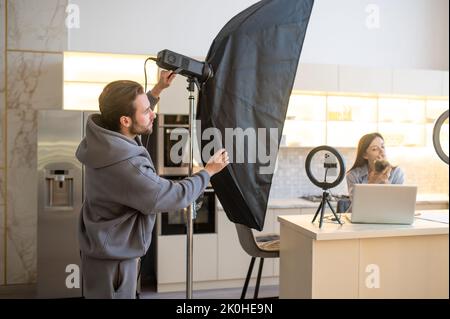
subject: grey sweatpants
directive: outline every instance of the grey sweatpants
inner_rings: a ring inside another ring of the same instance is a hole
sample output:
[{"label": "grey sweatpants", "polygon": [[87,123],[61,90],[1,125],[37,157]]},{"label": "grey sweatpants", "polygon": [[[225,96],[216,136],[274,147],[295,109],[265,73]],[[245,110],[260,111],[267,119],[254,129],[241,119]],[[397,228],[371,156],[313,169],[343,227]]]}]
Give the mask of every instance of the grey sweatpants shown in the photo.
[{"label": "grey sweatpants", "polygon": [[82,270],[83,292],[84,297],[88,299],[136,299],[136,292],[138,269],[138,258],[123,260],[117,260],[97,259],[86,256],[82,254]]}]

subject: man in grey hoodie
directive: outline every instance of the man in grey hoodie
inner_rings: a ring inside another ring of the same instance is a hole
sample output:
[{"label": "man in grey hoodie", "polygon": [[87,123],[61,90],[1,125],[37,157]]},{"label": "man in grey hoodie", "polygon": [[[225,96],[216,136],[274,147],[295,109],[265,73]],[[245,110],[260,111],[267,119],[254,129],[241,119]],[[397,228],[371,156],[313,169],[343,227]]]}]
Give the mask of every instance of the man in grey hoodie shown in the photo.
[{"label": "man in grey hoodie", "polygon": [[85,198],[79,220],[79,240],[82,262],[83,293],[86,298],[135,298],[138,269],[138,259],[145,254],[150,245],[155,218],[158,212],[179,210],[188,206],[199,197],[209,183],[210,177],[221,170],[229,163],[228,154],[223,149],[212,156],[203,170],[193,176],[178,182],[163,179],[157,175],[150,155],[142,144],[139,135],[151,133],[155,116],[153,109],[159,98],[159,93],[169,86],[175,75],[162,70],[160,80],[151,91],[146,94],[140,84],[132,81],[115,81],[105,87],[99,98],[100,114],[94,114],[89,117],[86,126],[86,136],[80,144],[76,153],[78,159],[85,167]]}]

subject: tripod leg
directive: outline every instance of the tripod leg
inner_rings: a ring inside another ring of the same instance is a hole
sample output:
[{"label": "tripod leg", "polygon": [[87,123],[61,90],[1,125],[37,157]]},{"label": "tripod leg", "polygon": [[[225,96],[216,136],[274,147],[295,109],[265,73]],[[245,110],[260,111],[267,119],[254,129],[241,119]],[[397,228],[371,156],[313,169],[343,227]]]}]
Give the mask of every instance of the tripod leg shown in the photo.
[{"label": "tripod leg", "polygon": [[321,207],[321,213],[320,217],[319,228],[321,228],[323,221],[323,219],[325,207],[326,196],[328,196],[324,193],[322,198]]},{"label": "tripod leg", "polygon": [[312,221],[312,223],[315,221],[318,215],[319,211],[320,211],[323,204],[323,202],[321,202],[316,212]]},{"label": "tripod leg", "polygon": [[328,200],[328,198],[326,201],[332,212],[335,218],[338,222],[340,224],[342,224],[335,211]]}]

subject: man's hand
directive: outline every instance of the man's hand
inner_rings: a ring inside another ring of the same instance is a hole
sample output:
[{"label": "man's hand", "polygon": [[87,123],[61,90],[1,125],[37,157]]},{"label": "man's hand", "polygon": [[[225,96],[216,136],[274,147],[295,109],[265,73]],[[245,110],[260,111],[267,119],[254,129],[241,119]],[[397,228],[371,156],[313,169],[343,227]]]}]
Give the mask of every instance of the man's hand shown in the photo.
[{"label": "man's hand", "polygon": [[176,74],[171,71],[162,70],[160,73],[160,77],[158,82],[151,91],[152,96],[156,98],[158,98],[161,92],[165,89],[170,86],[172,82],[175,78]]},{"label": "man's hand", "polygon": [[229,158],[228,154],[225,149],[221,149],[212,156],[207,163],[205,167],[205,169],[211,177],[212,176],[219,172],[226,166],[229,164]]}]

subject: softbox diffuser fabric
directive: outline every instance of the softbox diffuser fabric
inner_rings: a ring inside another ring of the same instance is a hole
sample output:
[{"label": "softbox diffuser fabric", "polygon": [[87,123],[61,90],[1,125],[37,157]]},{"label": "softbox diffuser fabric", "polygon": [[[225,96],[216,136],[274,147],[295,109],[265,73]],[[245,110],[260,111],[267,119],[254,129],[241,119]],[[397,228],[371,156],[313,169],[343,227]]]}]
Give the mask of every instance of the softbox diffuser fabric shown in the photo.
[{"label": "softbox diffuser fabric", "polygon": [[[221,134],[222,146],[226,146],[226,129],[241,129],[247,132],[265,129],[267,134],[258,134],[256,141],[247,138],[245,145],[245,161],[236,162],[237,152],[242,156],[243,149],[235,146],[227,151],[233,154],[230,165],[212,178],[211,183],[229,219],[233,222],[243,224],[258,230],[262,230],[264,223],[273,174],[273,170],[268,169],[269,164],[260,158],[259,153],[269,154],[271,141],[275,146],[275,159],[278,151],[290,96],[306,31],[313,5],[313,0],[268,0],[258,2],[237,15],[228,22],[215,38],[205,60],[213,67],[214,76],[201,86],[197,107],[197,119],[201,121],[201,133],[210,128],[216,128]],[[250,160],[248,148],[257,146],[256,161]],[[202,140],[202,146],[210,145],[210,140]],[[270,134],[270,129],[275,130],[277,134]]]}]

